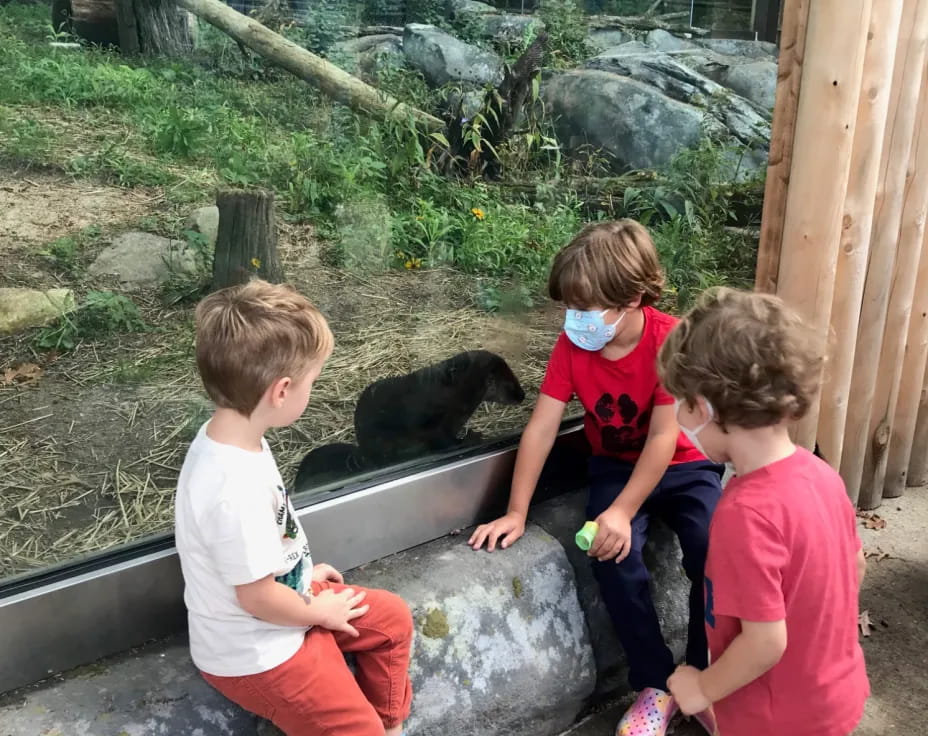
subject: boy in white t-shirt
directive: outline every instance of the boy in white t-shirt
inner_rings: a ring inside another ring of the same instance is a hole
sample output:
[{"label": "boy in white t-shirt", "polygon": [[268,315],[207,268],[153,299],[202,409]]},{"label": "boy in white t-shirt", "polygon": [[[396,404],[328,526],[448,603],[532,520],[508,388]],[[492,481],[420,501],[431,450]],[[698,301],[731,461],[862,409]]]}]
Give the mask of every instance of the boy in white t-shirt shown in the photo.
[{"label": "boy in white t-shirt", "polygon": [[[412,632],[411,614],[403,600],[390,592],[344,586],[342,576],[328,564],[313,565],[308,544],[263,433],[268,429],[296,422],[307,406],[312,386],[332,351],[334,340],[325,319],[309,301],[289,287],[255,281],[208,295],[196,309],[197,364],[206,389],[217,409],[192,442],[180,474],[176,502],[176,540],[184,577],[192,659],[207,681],[229,699],[270,720],[290,736],[398,736],[410,711],[411,691],[408,670]],[[357,676],[348,669],[343,652],[355,653]]]}]

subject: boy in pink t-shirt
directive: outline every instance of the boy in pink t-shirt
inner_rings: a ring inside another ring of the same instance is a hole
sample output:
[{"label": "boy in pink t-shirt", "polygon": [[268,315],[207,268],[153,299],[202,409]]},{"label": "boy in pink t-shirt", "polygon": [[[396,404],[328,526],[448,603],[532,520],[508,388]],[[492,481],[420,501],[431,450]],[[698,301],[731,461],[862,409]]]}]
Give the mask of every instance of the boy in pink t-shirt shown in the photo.
[{"label": "boy in pink t-shirt", "polygon": [[676,397],[680,428],[711,460],[733,463],[737,474],[724,491],[711,523],[705,575],[706,599],[705,618],[712,663],[705,671],[681,666],[667,683],[683,713],[699,713],[713,704],[721,736],[848,736],[859,722],[870,690],[857,633],[858,595],[865,564],[853,509],[840,478],[826,463],[790,441],[788,423],[805,415],[817,390],[822,363],[806,328],[776,297],[721,289],[708,292],[665,341],[659,356],[660,375],[667,391]]}]

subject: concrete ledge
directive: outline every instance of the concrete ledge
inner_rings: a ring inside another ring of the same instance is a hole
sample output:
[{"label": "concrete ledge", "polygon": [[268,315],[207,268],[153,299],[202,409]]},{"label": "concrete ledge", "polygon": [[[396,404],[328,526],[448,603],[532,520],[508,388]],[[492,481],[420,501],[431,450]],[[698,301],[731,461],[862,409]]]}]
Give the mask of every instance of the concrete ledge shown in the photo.
[{"label": "concrete ledge", "polygon": [[[593,696],[625,691],[625,664],[586,558],[573,544],[573,535],[583,521],[584,493],[559,497],[534,509],[526,536],[505,553],[475,553],[465,545],[466,535],[447,537],[351,571],[348,582],[393,590],[409,602],[417,624],[411,672],[416,693],[408,731],[411,736],[445,736],[468,733],[553,736],[573,724]],[[185,640],[180,637],[82,668],[0,699],[0,736],[259,736],[277,731],[223,699],[200,678],[190,662]],[[680,570],[677,544],[667,530],[655,528],[649,547],[655,572],[653,588],[665,633],[677,652],[685,639],[687,583]]]}]

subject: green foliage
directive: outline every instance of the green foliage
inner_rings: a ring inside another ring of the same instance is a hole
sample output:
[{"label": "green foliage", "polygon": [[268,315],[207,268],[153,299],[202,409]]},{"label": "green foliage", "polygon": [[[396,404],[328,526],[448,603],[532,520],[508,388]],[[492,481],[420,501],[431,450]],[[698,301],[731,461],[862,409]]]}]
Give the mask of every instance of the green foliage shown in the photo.
[{"label": "green foliage", "polygon": [[738,219],[737,208],[759,211],[762,188],[756,179],[743,179],[736,184],[742,150],[704,138],[697,147],[679,152],[662,180],[652,188],[627,188],[624,197],[625,213],[650,227],[662,262],[667,273],[668,288],[674,298],[676,310],[683,311],[689,307],[698,293],[709,286],[724,284],[745,287],[752,283],[756,262],[756,247],[742,229],[729,227]]},{"label": "green foliage", "polygon": [[539,14],[540,19],[544,22],[548,38],[547,46],[550,65],[557,67],[566,67],[571,66],[591,55],[591,49],[587,41],[588,27],[585,14],[574,0],[541,0]]},{"label": "green foliage", "polygon": [[57,322],[38,331],[33,342],[35,349],[65,351],[72,350],[81,339],[93,339],[117,332],[135,332],[144,330],[146,326],[135,304],[126,296],[108,291],[90,291],[74,313],[62,316]]},{"label": "green foliage", "polygon": [[72,277],[78,275],[82,269],[82,261],[84,249],[90,244],[96,241],[103,231],[99,225],[92,225],[85,228],[78,233],[73,235],[61,237],[53,241],[40,251],[40,255],[51,265],[66,275]]}]

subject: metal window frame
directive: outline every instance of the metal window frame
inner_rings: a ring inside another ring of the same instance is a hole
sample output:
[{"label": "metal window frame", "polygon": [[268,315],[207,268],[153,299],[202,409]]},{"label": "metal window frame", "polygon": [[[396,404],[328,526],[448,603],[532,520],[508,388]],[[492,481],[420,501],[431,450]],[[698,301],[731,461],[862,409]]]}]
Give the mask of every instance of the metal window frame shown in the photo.
[{"label": "metal window frame", "polygon": [[[163,535],[49,569],[12,578],[0,584],[0,629],[3,639],[0,667],[0,694],[27,685],[52,675],[184,630],[186,623],[182,577],[172,534]],[[410,467],[393,469],[390,474],[297,500],[297,515],[312,545],[314,558],[347,570],[452,533],[498,512],[507,499],[518,439],[511,437],[464,453],[452,454]],[[575,420],[564,423],[536,495],[538,501],[585,481],[579,464],[586,454],[581,423]]]}]

